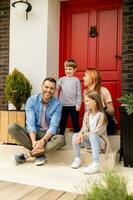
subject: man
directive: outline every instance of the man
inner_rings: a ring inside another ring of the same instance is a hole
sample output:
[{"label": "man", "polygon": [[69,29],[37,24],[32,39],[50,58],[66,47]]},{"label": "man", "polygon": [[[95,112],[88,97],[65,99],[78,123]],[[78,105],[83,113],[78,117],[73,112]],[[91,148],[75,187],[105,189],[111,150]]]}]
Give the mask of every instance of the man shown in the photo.
[{"label": "man", "polygon": [[[42,88],[42,93],[29,97],[26,103],[26,129],[23,128],[17,124],[11,124],[8,129],[10,135],[15,138],[15,140],[21,144],[23,146],[31,151],[31,154],[36,155],[35,158],[35,163],[38,167],[38,165],[42,165],[44,164],[46,160],[45,153],[54,150],[56,150],[62,147],[65,143],[65,141],[64,136],[60,135],[56,135],[60,120],[62,107],[60,102],[57,98],[53,96],[55,92],[56,88],[56,81],[54,78],[48,77],[43,81]],[[25,154],[21,154],[19,155],[14,155],[13,157],[15,161],[16,164],[23,163],[27,160],[28,156]],[[40,155],[37,155],[37,152],[42,152]]]}]

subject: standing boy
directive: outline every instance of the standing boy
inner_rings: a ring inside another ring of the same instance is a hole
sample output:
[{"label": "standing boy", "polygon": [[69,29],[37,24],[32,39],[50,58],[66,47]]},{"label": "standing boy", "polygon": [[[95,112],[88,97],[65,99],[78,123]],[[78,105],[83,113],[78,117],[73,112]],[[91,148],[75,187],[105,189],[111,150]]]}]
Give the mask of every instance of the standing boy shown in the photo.
[{"label": "standing boy", "polygon": [[64,64],[65,76],[61,77],[57,82],[57,87],[59,91],[59,98],[62,103],[62,112],[60,124],[59,126],[61,135],[64,135],[65,130],[67,123],[69,113],[70,114],[74,131],[74,133],[79,132],[80,128],[79,127],[79,113],[81,105],[82,98],[81,95],[81,86],[80,81],[77,77],[73,76],[77,69],[77,64],[73,59],[69,59],[64,62]]}]

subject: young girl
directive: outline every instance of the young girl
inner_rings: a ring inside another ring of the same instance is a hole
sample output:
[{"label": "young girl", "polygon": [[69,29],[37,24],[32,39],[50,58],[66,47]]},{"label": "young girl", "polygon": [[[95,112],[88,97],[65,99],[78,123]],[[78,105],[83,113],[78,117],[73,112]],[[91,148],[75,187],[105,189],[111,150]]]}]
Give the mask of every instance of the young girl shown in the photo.
[{"label": "young girl", "polygon": [[86,93],[85,98],[85,103],[87,110],[87,111],[84,115],[83,124],[81,130],[77,133],[73,135],[72,139],[72,143],[75,156],[75,158],[71,166],[73,168],[79,168],[81,164],[80,153],[80,148],[79,143],[83,143],[85,147],[91,147],[92,151],[92,156],[93,160],[92,164],[88,165],[83,171],[88,174],[93,173],[95,173],[99,171],[99,151],[101,147],[104,152],[109,150],[109,143],[107,134],[106,129],[107,125],[107,121],[106,116],[104,112],[99,94],[97,92],[94,92],[90,93]]}]

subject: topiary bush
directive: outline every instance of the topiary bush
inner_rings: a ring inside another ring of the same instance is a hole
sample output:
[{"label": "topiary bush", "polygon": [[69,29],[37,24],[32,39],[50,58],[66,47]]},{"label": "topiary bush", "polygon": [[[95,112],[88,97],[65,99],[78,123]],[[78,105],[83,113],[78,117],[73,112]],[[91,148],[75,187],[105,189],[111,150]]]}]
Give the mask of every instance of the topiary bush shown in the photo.
[{"label": "topiary bush", "polygon": [[104,174],[103,178],[100,183],[94,183],[94,185],[92,185],[91,189],[88,190],[84,197],[84,200],[133,200],[133,194],[129,195],[126,188],[127,185],[125,180],[123,176],[122,176],[115,170],[106,170]]},{"label": "topiary bush", "polygon": [[6,79],[6,83],[5,85],[4,92],[6,100],[13,104],[17,111],[19,111],[21,109],[22,105],[26,103],[26,101],[31,94],[32,86],[29,81],[24,75],[24,74],[20,72],[20,71],[15,68],[12,72],[12,73],[9,74]]}]

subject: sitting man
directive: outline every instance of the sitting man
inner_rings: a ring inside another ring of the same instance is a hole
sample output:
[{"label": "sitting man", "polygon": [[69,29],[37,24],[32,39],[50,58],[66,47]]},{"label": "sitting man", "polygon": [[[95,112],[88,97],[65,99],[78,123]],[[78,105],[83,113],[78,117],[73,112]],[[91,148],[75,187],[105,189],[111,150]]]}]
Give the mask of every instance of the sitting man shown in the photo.
[{"label": "sitting man", "polygon": [[[42,93],[29,97],[26,103],[26,128],[22,128],[22,127],[15,123],[10,125],[8,129],[10,135],[19,143],[26,148],[30,150],[32,156],[35,156],[35,163],[38,167],[38,165],[42,165],[44,164],[46,160],[45,153],[51,151],[56,150],[62,147],[65,143],[65,139],[63,135],[56,135],[60,120],[61,116],[62,107],[60,102],[57,98],[53,96],[55,92],[56,88],[56,81],[54,78],[48,77],[43,81],[42,88]],[[14,160],[16,164],[23,163],[27,160],[28,156],[25,154],[22,154],[18,155],[13,155]],[[39,154],[38,153],[38,152],[43,152]]]}]

